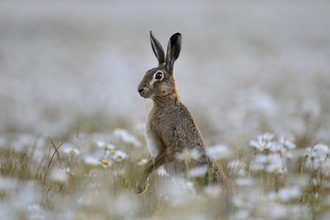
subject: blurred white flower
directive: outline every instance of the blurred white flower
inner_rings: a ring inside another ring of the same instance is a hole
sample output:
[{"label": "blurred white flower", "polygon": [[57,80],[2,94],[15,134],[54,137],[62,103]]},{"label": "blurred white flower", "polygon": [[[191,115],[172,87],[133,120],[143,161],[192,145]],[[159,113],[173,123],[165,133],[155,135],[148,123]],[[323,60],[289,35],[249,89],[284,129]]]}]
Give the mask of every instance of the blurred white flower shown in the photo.
[{"label": "blurred white flower", "polygon": [[33,205],[28,205],[28,208],[27,208],[29,215],[29,219],[37,220],[40,219],[46,219],[45,211],[43,209],[39,204],[31,204]]},{"label": "blurred white flower", "polygon": [[64,183],[68,181],[69,177],[68,172],[67,174],[66,170],[64,170],[55,168],[51,171],[50,175],[50,179],[55,182],[60,183]]},{"label": "blurred white flower", "polygon": [[144,158],[142,159],[138,162],[138,165],[141,166],[145,165],[148,161],[148,160]]},{"label": "blurred white flower", "polygon": [[248,209],[248,210],[253,208],[254,206],[254,202],[249,199],[252,198],[246,195],[238,194],[236,195],[234,195],[231,199],[232,202],[235,207],[242,209],[242,208],[244,209]]},{"label": "blurred white flower", "polygon": [[92,156],[86,156],[85,158],[84,156],[83,162],[88,165],[96,166],[100,164],[100,161],[96,158]]},{"label": "blurred white flower", "polygon": [[235,179],[235,181],[236,185],[241,186],[251,186],[253,185],[255,181],[251,178],[247,178],[247,177],[245,178],[239,178]]},{"label": "blurred white flower", "polygon": [[249,219],[250,215],[250,211],[245,209],[241,209],[234,213],[233,218],[233,219],[240,220],[244,220]]},{"label": "blurred white flower", "polygon": [[125,160],[128,156],[127,153],[123,152],[125,151],[118,150],[112,155],[112,159],[118,162]]},{"label": "blurred white flower", "polygon": [[121,216],[120,219],[134,219],[134,216],[131,215],[136,212],[141,204],[138,201],[136,196],[132,196],[132,194],[128,193],[124,193],[122,192],[118,194],[115,199],[112,200],[111,208],[112,207],[113,207],[113,211],[117,216]]},{"label": "blurred white flower", "polygon": [[274,202],[266,205],[268,206],[267,208],[266,217],[272,216],[271,217],[271,219],[285,219],[287,218],[287,214],[289,210],[285,205],[278,203]]},{"label": "blurred white flower", "polygon": [[274,142],[269,148],[269,149],[272,153],[276,153],[280,154],[284,157],[291,158],[293,157],[292,153],[289,151],[296,148],[296,145],[290,140],[284,137],[286,136],[281,136],[278,142]]},{"label": "blurred white flower", "polygon": [[282,161],[283,160],[277,159],[273,161],[266,166],[266,172],[270,173],[274,173],[281,174],[287,173],[287,169],[284,165]]},{"label": "blurred white flower", "polygon": [[123,142],[134,145],[134,146],[139,147],[141,146],[141,144],[136,137],[130,134],[129,132],[124,129],[115,129],[115,132],[114,130],[113,135],[117,138],[121,139]]},{"label": "blurred white flower", "polygon": [[186,205],[193,201],[196,201],[197,199],[195,192],[194,183],[192,182],[179,177],[175,177],[171,179],[164,179],[161,184],[160,186],[162,191],[166,195],[166,199],[170,201],[170,206],[175,207],[182,205]]},{"label": "blurred white flower", "polygon": [[204,187],[204,193],[208,196],[214,198],[218,197],[220,194],[222,190],[220,186],[216,185],[211,185]]},{"label": "blurred white flower", "polygon": [[301,194],[302,196],[302,192],[300,188],[301,187],[295,186],[291,186],[293,187],[282,188],[278,191],[278,195],[281,201],[285,202],[289,202],[291,200],[300,198]]},{"label": "blurred white flower", "polygon": [[110,142],[99,141],[98,140],[97,145],[99,148],[104,148],[106,150],[110,150],[115,149],[115,146],[114,145],[109,143]]},{"label": "blurred white flower", "polygon": [[278,154],[271,154],[265,155],[257,154],[255,160],[257,163],[261,163],[267,166],[265,167],[266,172],[271,173],[275,172],[278,173],[285,173],[286,171],[286,169],[283,163],[281,156]]},{"label": "blurred white flower", "polygon": [[256,171],[257,172],[263,170],[264,170],[265,166],[261,163],[257,163],[256,161],[251,161],[249,165],[249,169],[252,171]]},{"label": "blurred white flower", "polygon": [[306,205],[302,205],[300,204],[298,205],[291,205],[291,206],[289,211],[291,215],[295,217],[295,219],[312,219],[311,213],[310,209],[312,208]]},{"label": "blurred white flower", "polygon": [[105,169],[111,166],[112,165],[112,161],[111,161],[107,159],[103,159],[99,162],[100,166],[101,164]]},{"label": "blurred white flower", "polygon": [[79,155],[81,153],[79,149],[75,148],[73,145],[69,144],[67,144],[67,147],[66,145],[63,149],[62,147],[62,152],[66,153],[66,154],[74,156]]},{"label": "blurred white flower", "polygon": [[16,188],[18,184],[18,180],[13,178],[2,177],[0,174],[0,191],[4,191],[11,190]]},{"label": "blurred white flower", "polygon": [[284,147],[290,150],[293,149],[297,148],[296,147],[296,146],[293,142],[293,141],[285,137],[286,136],[281,136],[279,139],[279,143]]},{"label": "blurred white flower", "polygon": [[168,176],[168,175],[165,168],[163,167],[165,166],[161,166],[161,167],[157,169],[157,175],[160,176],[165,176],[163,177],[167,176]]},{"label": "blurred white flower", "polygon": [[316,146],[306,148],[306,155],[308,155],[307,161],[306,162],[306,166],[307,166],[312,169],[316,169],[324,164],[327,157],[328,157],[329,153],[329,149],[327,145],[319,143],[319,144],[314,145]]},{"label": "blurred white flower", "polygon": [[198,166],[200,167],[196,167],[189,170],[187,174],[188,176],[193,178],[196,177],[204,176],[207,172],[208,171],[208,167],[206,166]]},{"label": "blurred white flower", "polygon": [[293,187],[288,187],[282,188],[277,192],[271,191],[273,192],[268,193],[267,197],[269,201],[279,200],[283,202],[288,202],[292,200],[300,198],[300,197],[302,194],[302,192],[299,186],[291,186]]},{"label": "blurred white flower", "polygon": [[176,153],[175,156],[177,159],[187,161],[194,160],[198,160],[200,158],[200,154],[198,150],[195,148],[191,149],[185,148],[182,153]]},{"label": "blurred white flower", "polygon": [[254,147],[260,151],[262,151],[266,149],[269,149],[274,143],[272,142],[275,135],[267,132],[263,134],[262,134],[257,137],[257,140],[251,140],[249,144],[252,147]]},{"label": "blurred white flower", "polygon": [[33,146],[36,140],[36,138],[34,135],[28,134],[17,134],[15,138],[11,143],[11,147],[14,151],[19,152],[27,152],[32,149]]},{"label": "blurred white flower", "polygon": [[224,145],[215,145],[217,146],[213,146],[209,147],[207,151],[209,155],[210,155],[216,160],[224,158],[228,158],[230,156],[230,152],[228,148],[228,146]]}]

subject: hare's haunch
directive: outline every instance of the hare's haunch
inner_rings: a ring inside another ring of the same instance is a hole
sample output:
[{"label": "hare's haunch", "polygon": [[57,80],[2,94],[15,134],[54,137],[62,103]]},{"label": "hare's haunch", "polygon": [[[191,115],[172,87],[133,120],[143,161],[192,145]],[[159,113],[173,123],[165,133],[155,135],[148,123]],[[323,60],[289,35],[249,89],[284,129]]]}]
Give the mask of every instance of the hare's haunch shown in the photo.
[{"label": "hare's haunch", "polygon": [[153,101],[153,105],[148,115],[146,125],[146,135],[148,147],[153,156],[140,171],[136,185],[135,192],[139,194],[144,192],[147,188],[150,174],[164,164],[166,169],[169,174],[179,176],[182,178],[188,178],[188,171],[192,169],[197,169],[202,171],[194,180],[200,188],[209,184],[220,184],[223,180],[223,175],[213,158],[207,153],[207,149],[196,123],[187,107],[181,101],[178,93],[176,87],[173,70],[174,64],[179,56],[182,44],[181,40],[182,38],[180,33],[173,34],[168,43],[166,55],[161,44],[150,31],[150,38],[152,49],[158,61],[158,66],[147,71],[137,89],[140,95],[144,98],[151,98]]}]

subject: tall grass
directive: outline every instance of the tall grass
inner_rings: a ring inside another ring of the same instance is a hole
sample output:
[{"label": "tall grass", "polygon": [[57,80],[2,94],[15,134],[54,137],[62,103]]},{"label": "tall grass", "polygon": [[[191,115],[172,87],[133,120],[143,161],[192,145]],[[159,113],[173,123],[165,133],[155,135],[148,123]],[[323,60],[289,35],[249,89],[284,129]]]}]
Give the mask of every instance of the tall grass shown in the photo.
[{"label": "tall grass", "polygon": [[[318,144],[306,149],[297,147],[292,140],[281,138],[277,139],[270,133],[262,134],[246,145],[250,154],[238,158],[233,154],[220,159],[217,154],[213,155],[229,177],[228,185],[205,188],[203,192],[195,193],[192,184],[186,179],[174,181],[162,171],[152,175],[148,191],[142,195],[132,193],[139,169],[143,163],[141,159],[150,157],[148,151],[140,145],[145,142],[139,131],[133,134],[123,129],[117,129],[109,134],[97,133],[89,133],[74,135],[65,141],[54,141],[48,137],[36,137],[24,135],[18,135],[4,142],[1,147],[0,170],[1,209],[7,219],[88,219],[92,218],[103,219],[183,219],[257,219],[320,219],[327,215],[329,206],[329,149],[327,145]],[[19,152],[10,147],[18,141],[24,144]],[[220,148],[223,152],[224,145],[209,148]],[[122,152],[121,157],[116,157],[117,152]],[[44,156],[36,158],[36,154]],[[262,151],[257,147],[263,147]]]}]

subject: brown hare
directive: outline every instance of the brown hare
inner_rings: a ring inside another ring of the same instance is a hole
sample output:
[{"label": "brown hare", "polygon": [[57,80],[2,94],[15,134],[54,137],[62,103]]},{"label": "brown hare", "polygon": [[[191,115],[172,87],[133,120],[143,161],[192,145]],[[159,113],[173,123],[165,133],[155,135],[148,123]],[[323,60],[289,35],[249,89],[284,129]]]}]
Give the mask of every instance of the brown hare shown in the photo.
[{"label": "brown hare", "polygon": [[158,168],[163,165],[169,174],[179,176],[183,178],[188,178],[190,169],[198,170],[199,175],[193,177],[195,182],[199,188],[211,184],[218,184],[223,182],[224,175],[219,169],[213,158],[207,153],[207,149],[196,123],[187,107],[182,102],[178,94],[174,77],[174,64],[179,56],[181,48],[181,33],[176,33],[170,37],[167,48],[167,53],[165,54],[161,44],[150,31],[150,38],[152,49],[158,61],[158,66],[147,71],[137,89],[140,95],[144,98],[151,98],[153,101],[153,105],[148,115],[146,125],[146,137],[148,147],[153,156],[140,171],[136,185],[135,192],[139,194],[145,192],[148,186],[149,175]]}]

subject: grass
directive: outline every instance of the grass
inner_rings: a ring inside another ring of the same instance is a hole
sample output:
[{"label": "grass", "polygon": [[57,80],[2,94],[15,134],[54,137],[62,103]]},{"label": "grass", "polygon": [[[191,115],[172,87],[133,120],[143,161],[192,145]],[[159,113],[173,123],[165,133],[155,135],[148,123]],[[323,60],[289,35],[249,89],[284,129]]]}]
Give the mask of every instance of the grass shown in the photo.
[{"label": "grass", "polygon": [[[135,195],[132,191],[140,168],[139,161],[143,158],[149,157],[141,131],[136,131],[131,133],[123,129],[116,129],[109,134],[95,133],[88,133],[73,135],[67,141],[55,141],[50,137],[37,137],[29,145],[28,141],[33,140],[30,136],[17,134],[5,142],[1,147],[0,170],[0,192],[1,209],[9,219],[167,219],[257,219],[320,219],[329,212],[329,177],[327,168],[328,158],[322,150],[329,150],[326,145],[318,144],[306,151],[288,140],[278,139],[273,135],[269,137],[269,133],[261,135],[254,140],[266,147],[262,151],[252,144],[247,143],[250,152],[250,156],[238,158],[234,156],[218,159],[218,163],[229,176],[229,185],[207,188],[201,193],[193,193],[190,184],[184,181],[180,184],[176,183],[167,176],[156,173],[152,175],[148,191],[142,195]],[[103,141],[110,141],[113,151],[124,151],[127,157],[118,159],[110,153]],[[19,152],[10,147],[18,141],[22,145]],[[276,152],[272,149],[275,145],[282,143]],[[270,157],[275,154],[282,156],[279,160]],[[102,159],[107,159],[109,164],[103,164]],[[87,160],[88,157],[94,157],[96,161]],[[70,152],[64,149],[71,148]]]}]

